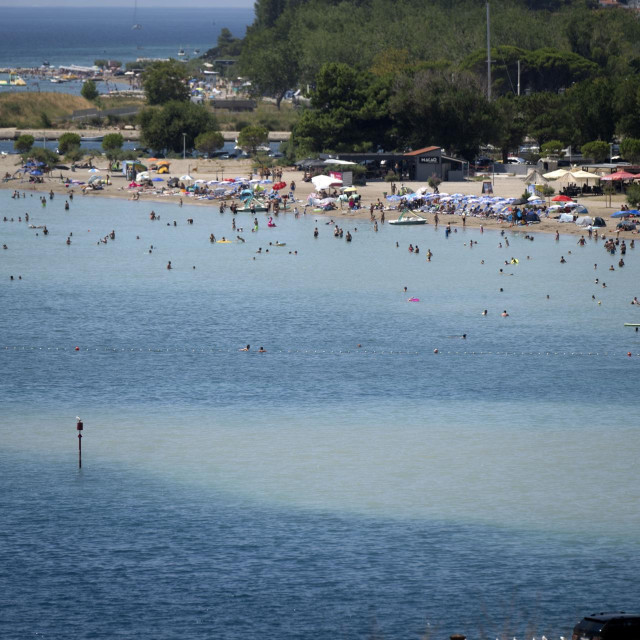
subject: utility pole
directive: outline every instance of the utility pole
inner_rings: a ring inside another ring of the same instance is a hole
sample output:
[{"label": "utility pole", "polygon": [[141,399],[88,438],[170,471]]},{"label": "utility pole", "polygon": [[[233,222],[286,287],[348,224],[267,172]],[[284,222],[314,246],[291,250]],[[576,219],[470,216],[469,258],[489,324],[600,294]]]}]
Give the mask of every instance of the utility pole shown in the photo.
[{"label": "utility pole", "polygon": [[182,133],[183,137],[183,159],[186,159],[186,133]]},{"label": "utility pole", "polygon": [[82,451],[81,447],[82,437],[83,423],[79,416],[75,419],[77,420],[78,444],[78,468],[81,469],[82,467]]},{"label": "utility pole", "polygon": [[521,62],[519,59],[517,62],[517,95],[520,96],[521,94]]},{"label": "utility pole", "polygon": [[487,34],[487,97],[490,102],[491,100],[491,58],[490,35],[490,6],[488,1],[486,4],[486,12]]}]

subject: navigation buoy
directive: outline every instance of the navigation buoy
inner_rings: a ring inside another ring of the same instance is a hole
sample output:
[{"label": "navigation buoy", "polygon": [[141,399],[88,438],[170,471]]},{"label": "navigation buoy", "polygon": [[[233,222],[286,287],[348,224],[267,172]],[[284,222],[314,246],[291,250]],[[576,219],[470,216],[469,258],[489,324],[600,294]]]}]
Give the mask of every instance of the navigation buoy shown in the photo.
[{"label": "navigation buoy", "polygon": [[80,350],[79,346],[76,346],[75,349],[75,351],[79,351]]},{"label": "navigation buoy", "polygon": [[439,352],[440,351],[436,348],[435,350],[434,348],[434,354],[438,354]]},{"label": "navigation buoy", "polygon": [[627,353],[628,357],[630,357],[633,355],[631,354],[633,353],[629,352]]}]

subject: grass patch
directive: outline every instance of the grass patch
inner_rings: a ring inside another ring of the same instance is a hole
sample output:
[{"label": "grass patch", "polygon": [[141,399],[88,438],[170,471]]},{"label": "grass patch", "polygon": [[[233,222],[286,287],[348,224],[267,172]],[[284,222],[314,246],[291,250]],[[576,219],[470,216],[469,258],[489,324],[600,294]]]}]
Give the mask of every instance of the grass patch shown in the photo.
[{"label": "grass patch", "polygon": [[291,131],[298,118],[298,111],[289,103],[283,102],[279,111],[273,103],[259,100],[257,108],[251,112],[231,112],[227,110],[215,110],[214,113],[222,131],[237,131],[248,125],[261,125],[266,127],[270,131]]},{"label": "grass patch", "polygon": [[42,128],[71,114],[73,110],[93,108],[93,104],[80,96],[74,96],[69,94],[49,92],[40,93],[32,92],[0,93],[0,127],[35,128]]}]

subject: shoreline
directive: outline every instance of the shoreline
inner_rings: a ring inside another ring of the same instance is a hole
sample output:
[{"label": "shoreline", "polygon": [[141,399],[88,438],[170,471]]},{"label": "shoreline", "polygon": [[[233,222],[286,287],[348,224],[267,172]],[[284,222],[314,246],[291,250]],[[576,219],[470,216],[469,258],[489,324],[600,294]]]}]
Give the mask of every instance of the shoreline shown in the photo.
[{"label": "shoreline", "polygon": [[[439,213],[439,225],[460,228],[467,227],[518,231],[528,233],[559,233],[563,235],[588,235],[586,230],[571,223],[560,223],[552,218],[542,218],[540,223],[518,226],[492,218],[484,218],[467,215],[463,225],[462,215]],[[249,160],[205,160],[192,158],[171,160],[171,174],[164,175],[165,179],[187,173],[198,179],[212,180],[222,176],[247,177],[252,168]],[[384,200],[384,193],[391,190],[388,182],[372,182],[358,188],[363,206],[358,210],[349,212],[348,208],[322,211],[307,208],[307,213],[338,219],[369,220],[369,205],[380,200],[385,204],[385,216],[387,222],[396,218],[399,212]],[[53,178],[45,177],[44,183],[31,183],[14,179],[0,183],[0,188],[22,192],[69,193],[69,188],[60,180],[68,177],[88,181],[90,175],[84,168],[74,172],[61,172]],[[587,207],[591,216],[601,216],[608,225],[598,233],[608,236],[617,234],[617,219],[610,219],[611,214],[619,209],[625,200],[623,195],[612,196],[612,207],[606,207],[605,196],[590,196],[576,199]],[[129,190],[125,178],[97,166],[104,175],[111,174],[111,184],[107,185],[100,191],[83,194],[81,185],[72,187],[75,196],[82,198],[100,197],[131,200],[136,190]],[[139,202],[158,203],[177,203],[181,197],[185,206],[205,206],[217,208],[219,200],[201,200],[182,194],[161,195],[156,192],[140,191]],[[288,184],[295,180],[296,185],[294,206],[301,210],[314,190],[313,184],[302,182],[303,172],[291,167],[283,168],[282,180]],[[519,197],[524,189],[524,183],[520,177],[505,176],[495,179],[494,194],[505,197]],[[444,182],[439,186],[443,192],[470,195],[481,195],[482,181]],[[11,155],[0,158],[0,174],[14,173],[18,165],[14,162],[18,156]],[[619,237],[634,238],[639,233],[630,231],[619,231]],[[424,184],[416,182],[397,183],[415,190]],[[434,213],[426,213],[428,224],[434,225]],[[292,208],[287,207],[281,214],[291,212]],[[375,213],[379,219],[379,209]],[[227,199],[228,204],[233,200]]]}]

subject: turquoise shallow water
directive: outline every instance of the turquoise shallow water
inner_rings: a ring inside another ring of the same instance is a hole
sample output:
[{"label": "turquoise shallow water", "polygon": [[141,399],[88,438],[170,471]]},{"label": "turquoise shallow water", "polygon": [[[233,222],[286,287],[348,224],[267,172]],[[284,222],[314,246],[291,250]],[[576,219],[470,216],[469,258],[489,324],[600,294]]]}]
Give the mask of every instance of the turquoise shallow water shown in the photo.
[{"label": "turquoise shallow water", "polygon": [[[0,223],[1,241],[10,248],[0,253],[0,476],[4,542],[0,555],[0,599],[10,612],[0,622],[5,637],[212,637],[416,637],[430,627],[438,638],[459,630],[475,637],[531,633],[565,637],[577,618],[596,608],[632,609],[637,601],[638,493],[634,467],[639,441],[633,385],[638,369],[639,338],[622,324],[638,316],[629,300],[637,294],[637,249],[627,252],[625,268],[612,272],[601,244],[578,248],[574,237],[538,236],[534,242],[509,233],[510,248],[499,250],[497,232],[460,231],[446,240],[443,229],[372,228],[366,221],[340,221],[355,234],[351,245],[333,238],[326,218],[279,216],[277,228],[244,233],[246,244],[210,245],[209,234],[232,236],[231,218],[212,208],[152,205],[162,220],[149,222],[150,204],[76,197],[68,214],[59,195],[42,210],[35,198],[17,201],[0,191],[1,214],[16,221]],[[84,470],[76,471],[75,415],[85,419]],[[26,211],[51,230],[47,238],[16,220]],[[410,241],[422,248],[418,257],[405,251]],[[256,255],[278,239],[288,245]],[[95,244],[114,228],[115,242]],[[503,266],[512,255],[520,259],[518,266]],[[515,276],[499,276],[500,266]],[[253,352],[237,352],[247,342]],[[263,344],[268,354],[252,353]]]}]

